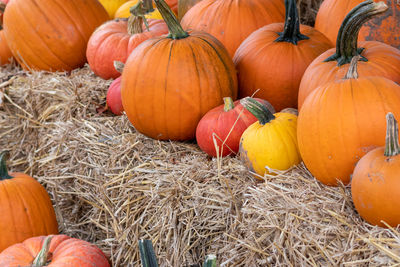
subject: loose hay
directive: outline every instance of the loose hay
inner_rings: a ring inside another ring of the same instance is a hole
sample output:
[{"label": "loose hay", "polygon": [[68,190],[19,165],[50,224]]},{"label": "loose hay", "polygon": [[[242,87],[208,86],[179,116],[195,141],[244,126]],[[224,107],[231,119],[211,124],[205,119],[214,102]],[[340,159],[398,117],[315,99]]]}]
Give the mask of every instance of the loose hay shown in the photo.
[{"label": "loose hay", "polygon": [[[207,254],[216,254],[220,266],[379,266],[398,265],[400,261],[400,237],[398,229],[384,229],[368,225],[355,212],[348,187],[333,188],[320,185],[302,165],[275,177],[266,177],[266,183],[257,182],[244,168],[237,158],[211,159],[201,152],[194,143],[162,142],[147,138],[135,131],[125,116],[115,117],[108,113],[98,113],[96,108],[105,104],[106,91],[110,82],[98,78],[86,67],[70,74],[38,72],[30,74],[13,67],[1,68],[0,91],[4,91],[5,99],[0,111],[0,148],[11,150],[10,169],[29,173],[45,185],[52,198],[62,233],[95,243],[110,257],[113,266],[139,266],[138,239],[152,239],[161,266],[199,266]],[[313,8],[315,3],[309,0],[308,5]]]}]

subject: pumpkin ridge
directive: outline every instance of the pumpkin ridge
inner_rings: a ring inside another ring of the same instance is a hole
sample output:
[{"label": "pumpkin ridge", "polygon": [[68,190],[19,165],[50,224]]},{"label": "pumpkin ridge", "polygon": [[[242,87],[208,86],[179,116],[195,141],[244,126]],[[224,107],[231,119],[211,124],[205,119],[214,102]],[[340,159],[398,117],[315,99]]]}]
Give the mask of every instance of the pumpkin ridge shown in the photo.
[{"label": "pumpkin ridge", "polygon": [[[200,73],[196,60],[195,53],[193,48],[192,43],[189,43],[189,46],[192,52],[193,59],[195,68],[198,75],[195,77],[200,77]],[[202,99],[202,96],[201,83],[200,79],[197,79],[198,87],[200,89],[199,92],[199,99]],[[202,105],[202,101],[199,102],[200,108],[200,110],[203,111]]]},{"label": "pumpkin ridge", "polygon": [[[16,209],[13,209],[13,208],[10,201],[6,201],[9,205],[9,212],[11,212],[11,216],[8,217],[12,219],[11,229],[13,230],[9,232],[13,232],[14,240],[17,240],[18,238],[17,234],[18,232],[16,228],[16,225],[15,218],[17,218],[14,213],[15,213]],[[5,199],[8,200],[10,199],[11,192],[7,191],[9,190],[8,187],[5,186],[5,184],[10,185],[10,184],[13,185],[13,182],[11,181],[6,181],[6,183],[0,183],[0,187],[1,185],[3,188],[3,194],[1,194],[6,196]]]}]

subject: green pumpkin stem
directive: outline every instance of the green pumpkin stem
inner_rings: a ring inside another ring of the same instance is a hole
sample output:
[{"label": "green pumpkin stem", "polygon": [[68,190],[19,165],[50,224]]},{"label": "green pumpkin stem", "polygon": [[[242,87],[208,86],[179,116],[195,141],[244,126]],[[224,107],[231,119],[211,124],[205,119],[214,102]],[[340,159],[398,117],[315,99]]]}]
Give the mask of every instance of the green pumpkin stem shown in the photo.
[{"label": "green pumpkin stem", "polygon": [[235,105],[234,107],[234,103],[231,97],[225,97],[223,98],[224,104],[224,111],[227,112],[233,109],[234,109]]},{"label": "green pumpkin stem", "polygon": [[246,97],[242,99],[241,98],[240,102],[246,109],[256,117],[261,125],[264,125],[274,119],[275,119],[275,116],[263,105],[257,101],[253,98],[249,97]]},{"label": "green pumpkin stem", "polygon": [[358,48],[357,45],[358,35],[361,28],[363,24],[374,17],[383,13],[388,9],[387,5],[383,2],[376,3],[371,0],[366,0],[355,7],[348,13],[342,23],[338,33],[336,44],[336,53],[324,60],[324,62],[337,61],[337,65],[340,66],[350,63],[351,59],[356,55],[360,55],[360,61],[368,61],[368,59],[361,55],[364,48]]},{"label": "green pumpkin stem", "polygon": [[47,266],[48,259],[50,246],[51,241],[53,237],[54,236],[47,236],[44,241],[42,247],[40,251],[34,260],[31,266],[32,267],[40,267]]},{"label": "green pumpkin stem", "polygon": [[130,35],[138,34],[143,32],[142,25],[143,21],[144,22],[148,31],[149,31],[149,27],[146,19],[144,15],[148,13],[148,11],[144,6],[143,1],[139,1],[139,2],[130,8],[130,11],[131,15],[128,19],[128,30],[127,30]]},{"label": "green pumpkin stem", "polygon": [[6,164],[6,159],[8,156],[8,151],[4,151],[0,153],[0,181],[2,180],[9,179],[13,178],[13,177],[9,175]]},{"label": "green pumpkin stem", "polygon": [[274,41],[277,42],[289,42],[295,45],[297,45],[297,41],[305,40],[309,39],[309,37],[300,33],[300,23],[296,2],[295,0],[285,0],[285,6],[286,10],[285,17],[284,31],[277,34],[280,36]]},{"label": "green pumpkin stem", "polygon": [[154,12],[153,3],[153,1],[151,0],[143,0],[143,5],[146,11],[148,11],[145,13],[149,13]]},{"label": "green pumpkin stem", "polygon": [[143,267],[158,267],[158,265],[156,257],[153,246],[151,240],[143,239],[145,240],[141,239],[143,240],[139,240],[139,249],[141,261]]},{"label": "green pumpkin stem", "polygon": [[359,77],[357,69],[359,58],[360,60],[360,55],[359,55],[352,57],[348,71],[345,76],[344,79],[357,79]]},{"label": "green pumpkin stem", "polygon": [[162,16],[168,27],[169,31],[169,33],[168,38],[175,39],[180,39],[188,37],[190,35],[185,31],[184,31],[178,20],[175,15],[169,7],[164,0],[154,0],[157,8]]},{"label": "green pumpkin stem", "polygon": [[389,112],[386,116],[387,128],[386,137],[386,141],[384,154],[386,157],[390,157],[395,156],[400,154],[399,136],[398,129],[398,124],[393,114]]}]

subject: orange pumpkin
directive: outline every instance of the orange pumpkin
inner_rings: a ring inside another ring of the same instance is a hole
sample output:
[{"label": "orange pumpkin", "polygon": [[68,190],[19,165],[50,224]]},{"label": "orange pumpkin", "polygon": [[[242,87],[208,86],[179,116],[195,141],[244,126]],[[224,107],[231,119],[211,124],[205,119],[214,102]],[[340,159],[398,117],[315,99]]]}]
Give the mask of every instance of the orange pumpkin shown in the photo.
[{"label": "orange pumpkin", "polygon": [[[369,40],[367,41],[376,40],[391,45],[400,49],[400,41],[398,28],[400,28],[400,5],[398,0],[386,0],[384,1],[390,8],[386,16],[377,17],[368,22],[360,29],[359,40]],[[341,22],[349,11],[357,5],[363,2],[363,0],[325,0],[321,5],[318,11],[315,23],[315,28],[325,34],[332,42],[336,42],[337,35]]]},{"label": "orange pumpkin", "polygon": [[2,30],[0,30],[0,65],[4,65],[10,63],[12,60],[13,56],[10,49],[9,48],[4,36],[4,31]]},{"label": "orange pumpkin", "polygon": [[163,20],[149,20],[148,23],[149,29],[142,23],[142,17],[133,15],[128,19],[116,19],[105,23],[98,28],[92,35],[89,40],[86,52],[87,59],[90,66],[94,73],[104,79],[116,78],[120,76],[119,72],[114,69],[114,61],[119,61],[124,63],[132,51],[136,47],[145,40],[157,36],[168,33],[168,28]]},{"label": "orange pumpkin", "polygon": [[337,185],[338,181],[348,184],[356,163],[364,155],[373,148],[383,145],[385,137],[385,114],[391,112],[400,117],[400,86],[385,77],[373,76],[358,77],[356,68],[359,55],[352,60],[351,66],[345,78],[328,83],[313,91],[307,98],[299,114],[297,131],[300,154],[306,166],[317,179],[326,185]]},{"label": "orange pumpkin", "polygon": [[303,76],[300,84],[298,100],[298,107],[300,109],[307,96],[319,86],[331,81],[343,78],[348,69],[351,58],[360,53],[361,57],[358,68],[360,76],[376,75],[385,77],[394,81],[400,84],[400,50],[381,42],[371,41],[360,42],[357,47],[357,35],[359,30],[364,23],[376,15],[381,14],[387,10],[387,6],[383,2],[375,3],[371,0],[368,0],[354,8],[346,17],[339,32],[336,49],[330,49],[315,59],[306,70]]},{"label": "orange pumpkin", "polygon": [[74,238],[64,235],[56,235],[54,236],[40,236],[30,238],[21,243],[19,243],[9,247],[0,254],[0,266],[14,267],[19,266],[31,266],[37,267],[46,266],[50,267],[54,266],[99,267],[109,267],[110,265],[104,253],[96,246],[85,241]]},{"label": "orange pumpkin", "polygon": [[386,142],[385,146],[380,147],[373,150],[368,153],[358,162],[353,174],[351,185],[352,198],[356,209],[363,219],[374,225],[387,226],[380,221],[384,221],[390,226],[395,227],[400,224],[400,209],[395,204],[400,198],[400,181],[399,177],[400,171],[400,151],[398,131],[398,125],[392,113],[388,113],[386,117],[387,125]]},{"label": "orange pumpkin", "polygon": [[185,29],[192,30],[204,31],[216,37],[226,48],[231,56],[233,57],[237,48],[251,33],[263,26],[271,23],[284,21],[284,6],[282,0],[203,0],[188,11],[181,20],[182,25]]},{"label": "orange pumpkin", "polygon": [[196,4],[202,0],[178,0],[178,19],[181,20],[185,14],[186,14],[188,10]]},{"label": "orange pumpkin", "polygon": [[183,30],[173,13],[163,0],[154,0],[168,26],[170,32],[168,36],[151,38],[133,50],[126,63],[122,75],[121,90],[123,106],[126,113],[136,130],[155,139],[168,140],[186,140],[194,138],[197,124],[203,115],[211,109],[223,103],[221,98],[229,96],[236,100],[237,94],[237,83],[236,72],[232,60],[221,43],[209,34],[201,32],[193,32],[189,34]]},{"label": "orange pumpkin", "polygon": [[[58,226],[54,210],[50,199],[45,189],[34,178],[22,173],[8,173],[5,160],[6,152],[0,153],[0,244],[0,252],[12,245],[16,243],[21,242],[28,238],[39,235],[58,234]],[[0,265],[1,266],[11,266],[9,265]]]},{"label": "orange pumpkin", "polygon": [[70,0],[66,1],[60,0],[12,0],[8,4],[4,14],[4,26],[5,36],[10,49],[18,62],[26,69],[56,71],[60,70],[69,71],[75,68],[83,66],[86,61],[85,55],[87,43],[94,29],[110,18],[103,6],[96,0]]},{"label": "orange pumpkin", "polygon": [[327,38],[321,33],[309,26],[300,24],[295,0],[285,0],[286,12],[286,18],[285,23],[276,23],[265,26],[252,33],[240,46],[237,50],[233,59],[238,71],[239,93],[239,97],[251,96],[254,95],[260,98],[268,100],[278,111],[288,107],[297,107],[297,98],[299,85],[304,72],[310,63],[319,55],[333,46]]}]

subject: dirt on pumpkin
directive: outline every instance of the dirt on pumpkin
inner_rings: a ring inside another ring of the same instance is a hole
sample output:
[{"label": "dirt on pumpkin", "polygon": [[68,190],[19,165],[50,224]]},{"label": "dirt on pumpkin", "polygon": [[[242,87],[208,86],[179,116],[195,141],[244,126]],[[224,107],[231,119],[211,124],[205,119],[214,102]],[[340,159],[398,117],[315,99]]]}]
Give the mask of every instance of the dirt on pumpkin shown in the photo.
[{"label": "dirt on pumpkin", "polygon": [[[152,239],[160,266],[200,266],[207,254],[216,254],[219,266],[387,266],[400,262],[400,235],[397,229],[384,229],[371,226],[362,220],[353,208],[349,187],[326,187],[316,181],[302,165],[275,176],[265,177],[265,183],[256,181],[236,156],[213,160],[200,151],[194,142],[162,142],[148,138],[136,132],[125,116],[116,117],[102,110],[109,82],[96,77],[87,66],[69,73],[25,72],[15,66],[6,66],[0,72],[0,92],[4,93],[4,103],[0,104],[0,149],[10,151],[9,170],[29,173],[45,186],[53,201],[61,233],[95,243],[109,256],[113,266],[139,266],[138,239]],[[312,24],[319,2],[307,0],[301,3],[302,20]]]}]

